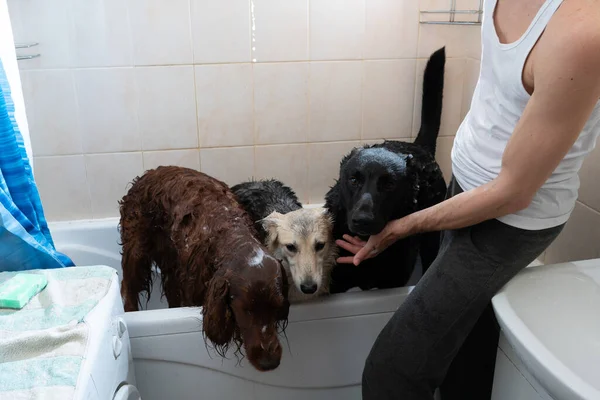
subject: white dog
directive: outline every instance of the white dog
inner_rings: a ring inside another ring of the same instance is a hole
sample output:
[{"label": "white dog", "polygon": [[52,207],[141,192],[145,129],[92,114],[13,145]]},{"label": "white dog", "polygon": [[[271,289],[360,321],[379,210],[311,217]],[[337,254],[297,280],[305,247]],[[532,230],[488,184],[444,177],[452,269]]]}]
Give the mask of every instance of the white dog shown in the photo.
[{"label": "white dog", "polygon": [[302,208],[285,214],[273,212],[261,221],[266,233],[265,244],[269,250],[277,259],[281,261],[288,275],[288,280],[290,287],[288,294],[290,302],[301,302],[329,293],[329,284],[331,271],[336,262],[337,250],[332,234],[333,222],[330,216],[324,208],[314,208],[306,209]]}]

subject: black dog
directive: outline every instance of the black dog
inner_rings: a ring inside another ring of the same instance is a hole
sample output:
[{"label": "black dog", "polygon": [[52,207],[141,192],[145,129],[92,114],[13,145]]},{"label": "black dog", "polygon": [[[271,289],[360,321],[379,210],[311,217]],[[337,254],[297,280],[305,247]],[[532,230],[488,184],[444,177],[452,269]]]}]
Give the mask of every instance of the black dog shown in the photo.
[{"label": "black dog", "polygon": [[255,227],[259,233],[259,239],[264,242],[266,234],[264,227],[259,221],[265,218],[274,211],[283,214],[300,209],[302,205],[299,201],[297,196],[293,190],[279,181],[274,179],[244,182],[230,188],[244,209],[255,223]]},{"label": "black dog", "polygon": [[[445,49],[443,48],[432,54],[425,69],[423,87],[422,120],[419,133],[414,143],[391,141],[355,149],[341,160],[339,179],[326,196],[326,207],[334,217],[334,238],[339,239],[345,234],[356,235],[365,240],[371,235],[379,233],[389,221],[400,218],[443,201],[447,188],[441,171],[435,160],[436,141],[440,126],[444,80],[445,58]],[[365,261],[358,267],[351,265],[336,265],[332,274],[331,293],[344,292],[353,287],[359,287],[364,290],[375,288],[388,288],[404,286],[412,274],[419,252],[424,272],[437,256],[440,242],[439,231],[410,237],[397,242],[374,258]],[[344,251],[342,256],[350,254]]]}]

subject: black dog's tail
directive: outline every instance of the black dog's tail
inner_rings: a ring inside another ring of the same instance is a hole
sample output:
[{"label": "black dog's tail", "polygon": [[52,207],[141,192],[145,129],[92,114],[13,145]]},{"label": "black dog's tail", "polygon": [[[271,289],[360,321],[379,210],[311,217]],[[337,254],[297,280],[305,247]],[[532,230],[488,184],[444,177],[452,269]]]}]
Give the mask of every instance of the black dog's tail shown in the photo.
[{"label": "black dog's tail", "polygon": [[445,64],[446,60],[445,47],[442,47],[431,55],[427,63],[424,73],[421,118],[421,126],[417,137],[414,143],[426,148],[432,155],[435,155],[436,147],[436,141],[439,133],[441,120]]}]

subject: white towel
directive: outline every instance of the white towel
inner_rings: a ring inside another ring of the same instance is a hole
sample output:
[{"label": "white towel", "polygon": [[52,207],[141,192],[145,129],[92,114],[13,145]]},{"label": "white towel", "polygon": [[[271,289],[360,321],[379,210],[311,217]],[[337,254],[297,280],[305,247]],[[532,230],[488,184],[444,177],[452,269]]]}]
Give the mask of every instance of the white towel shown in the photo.
[{"label": "white towel", "polygon": [[[86,350],[88,338],[88,327],[83,321],[86,316],[106,294],[117,271],[108,267],[74,267],[61,269],[28,271],[45,275],[49,281],[47,287],[37,295],[21,310],[0,309],[0,399],[58,399],[65,400],[73,398],[77,381]],[[0,273],[0,284],[17,273]]]}]

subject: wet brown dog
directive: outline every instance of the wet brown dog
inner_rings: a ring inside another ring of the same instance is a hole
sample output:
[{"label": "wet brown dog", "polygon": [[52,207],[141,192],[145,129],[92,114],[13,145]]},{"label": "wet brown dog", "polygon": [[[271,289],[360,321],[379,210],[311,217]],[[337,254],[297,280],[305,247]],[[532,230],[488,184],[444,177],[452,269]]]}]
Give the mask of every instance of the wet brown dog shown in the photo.
[{"label": "wet brown dog", "polygon": [[149,299],[152,280],[152,263],[160,269],[162,288],[170,307],[191,306],[202,306],[204,334],[223,357],[232,343],[240,349],[242,345],[249,360],[256,369],[263,371],[271,370],[279,366],[282,350],[278,337],[278,330],[285,327],[289,310],[286,275],[280,263],[268,254],[266,248],[255,239],[256,233],[251,220],[238,203],[226,184],[195,170],[178,167],[160,167],[134,179],[132,186],[120,203],[123,281],[121,291],[126,311],[136,311],[140,303],[139,295],[144,291]]}]

